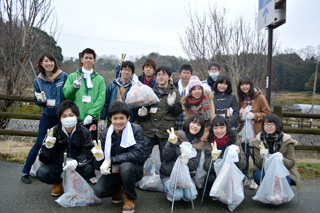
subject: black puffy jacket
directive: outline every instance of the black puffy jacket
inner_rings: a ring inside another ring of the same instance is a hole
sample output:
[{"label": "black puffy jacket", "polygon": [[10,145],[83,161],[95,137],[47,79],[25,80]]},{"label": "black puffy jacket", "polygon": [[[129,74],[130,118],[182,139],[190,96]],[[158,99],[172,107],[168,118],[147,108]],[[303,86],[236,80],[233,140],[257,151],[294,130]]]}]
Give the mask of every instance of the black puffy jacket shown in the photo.
[{"label": "black puffy jacket", "polygon": [[[144,154],[143,156],[144,150],[144,140],[143,131],[141,127],[137,124],[131,123],[132,129],[136,143],[136,144],[132,146],[127,148],[123,148],[119,145],[119,153],[118,155],[114,155],[113,150],[117,149],[118,136],[114,132],[112,135],[111,159],[111,163],[114,164],[120,164],[124,162],[131,162],[137,165],[143,166],[145,161]],[[104,152],[105,147],[105,143],[108,130],[109,129],[105,129],[100,135],[101,147]],[[94,165],[95,169],[99,169],[104,160],[98,161],[94,161]],[[121,143],[121,137],[119,142]]]},{"label": "black puffy jacket", "polygon": [[[40,161],[46,164],[53,164],[62,165],[64,161],[64,153],[66,149],[68,156],[78,161],[78,167],[86,166],[88,162],[93,160],[93,154],[90,152],[93,147],[92,139],[90,131],[86,128],[78,124],[76,125],[76,129],[73,133],[71,137],[71,156],[69,156],[69,138],[66,134],[62,129],[62,124],[60,123],[54,127],[53,133],[53,137],[56,137],[56,142],[52,148],[47,148],[44,142],[42,146],[40,153]],[[47,138],[47,134],[44,140]]]}]

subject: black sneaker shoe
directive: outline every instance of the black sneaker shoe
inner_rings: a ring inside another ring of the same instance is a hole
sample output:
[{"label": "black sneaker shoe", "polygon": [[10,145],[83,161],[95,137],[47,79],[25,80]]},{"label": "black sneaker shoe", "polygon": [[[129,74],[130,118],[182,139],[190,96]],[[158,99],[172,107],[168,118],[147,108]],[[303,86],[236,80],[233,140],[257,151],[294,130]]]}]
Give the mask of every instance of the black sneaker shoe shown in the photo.
[{"label": "black sneaker shoe", "polygon": [[32,183],[32,181],[29,176],[30,175],[24,175],[21,177],[21,181],[26,184],[28,184]]}]

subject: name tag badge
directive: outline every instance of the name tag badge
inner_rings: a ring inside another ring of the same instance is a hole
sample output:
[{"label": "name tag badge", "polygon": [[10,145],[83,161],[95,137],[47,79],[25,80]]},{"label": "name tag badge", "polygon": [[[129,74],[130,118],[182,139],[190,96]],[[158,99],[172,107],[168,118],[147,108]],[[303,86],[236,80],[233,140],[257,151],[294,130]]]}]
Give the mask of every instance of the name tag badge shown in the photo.
[{"label": "name tag badge", "polygon": [[91,101],[91,96],[87,96],[85,94],[82,98],[82,102],[90,103]]},{"label": "name tag badge", "polygon": [[56,100],[54,99],[47,99],[47,106],[55,106]]},{"label": "name tag badge", "polygon": [[156,113],[158,109],[158,107],[151,107],[149,113]]},{"label": "name tag badge", "polygon": [[119,173],[120,165],[118,164],[116,165],[112,165],[112,174],[115,173]]}]

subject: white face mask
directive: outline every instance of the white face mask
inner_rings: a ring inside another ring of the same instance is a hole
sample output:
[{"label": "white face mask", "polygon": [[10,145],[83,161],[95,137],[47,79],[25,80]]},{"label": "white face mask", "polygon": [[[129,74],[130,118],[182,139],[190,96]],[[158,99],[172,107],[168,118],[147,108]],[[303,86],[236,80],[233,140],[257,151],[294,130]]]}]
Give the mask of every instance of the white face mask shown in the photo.
[{"label": "white face mask", "polygon": [[61,121],[62,125],[66,128],[70,128],[74,127],[77,123],[77,117],[75,116],[71,117],[69,117],[61,119]]},{"label": "white face mask", "polygon": [[218,72],[209,72],[209,76],[213,79],[211,80],[216,80],[218,77],[220,73]]}]

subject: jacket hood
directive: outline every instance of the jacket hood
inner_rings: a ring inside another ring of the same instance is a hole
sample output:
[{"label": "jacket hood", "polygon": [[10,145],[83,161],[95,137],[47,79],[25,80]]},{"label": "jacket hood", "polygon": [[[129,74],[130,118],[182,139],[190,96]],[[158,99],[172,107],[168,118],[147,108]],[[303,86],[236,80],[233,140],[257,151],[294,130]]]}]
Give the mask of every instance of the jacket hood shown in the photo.
[{"label": "jacket hood", "polygon": [[[205,90],[204,93],[205,94],[208,96],[209,100],[213,100],[214,94],[212,92]],[[186,99],[190,96],[188,95],[181,98],[181,104],[184,105],[185,105],[186,101]]]},{"label": "jacket hood", "polygon": [[[206,142],[202,141],[199,138],[195,137],[192,143],[193,148],[197,149],[195,150],[201,150],[199,151],[203,150],[206,144]],[[186,139],[186,133],[184,131],[180,130],[176,131],[175,132],[175,133],[178,139],[182,142],[184,142]]]},{"label": "jacket hood", "polygon": [[254,97],[259,96],[257,95],[262,94],[262,91],[258,88],[254,88]]},{"label": "jacket hood", "polygon": [[[119,78],[115,79],[114,82],[115,83],[121,87],[121,85],[120,80],[122,83],[121,78],[120,76]],[[132,80],[130,79],[125,83],[124,87],[130,86],[132,84]]]},{"label": "jacket hood", "polygon": [[[52,78],[53,79],[52,82],[54,82],[57,77],[58,79],[58,77],[62,72],[63,71],[59,69],[59,70],[56,71],[58,72],[53,73]],[[49,80],[44,74],[40,73],[39,72],[38,78],[39,78],[44,81],[51,82]]]},{"label": "jacket hood", "polygon": [[[282,145],[286,145],[292,143],[294,146],[297,145],[298,142],[296,140],[292,139],[291,135],[284,133],[283,136],[282,141]],[[253,140],[252,143],[253,146],[257,146],[259,147],[261,139],[260,141],[260,137],[261,133],[258,133],[255,138],[257,140]]]}]

